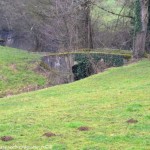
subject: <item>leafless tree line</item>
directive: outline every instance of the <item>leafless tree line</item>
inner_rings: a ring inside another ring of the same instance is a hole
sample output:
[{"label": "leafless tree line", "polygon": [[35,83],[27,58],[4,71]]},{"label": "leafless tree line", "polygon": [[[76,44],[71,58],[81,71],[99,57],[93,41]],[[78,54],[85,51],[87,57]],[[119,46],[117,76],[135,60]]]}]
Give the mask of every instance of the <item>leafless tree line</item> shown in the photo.
[{"label": "leafless tree line", "polygon": [[[1,21],[0,29],[6,28],[15,31],[15,47],[19,47],[19,43],[24,44],[21,48],[38,51],[73,51],[78,49],[95,48],[107,48],[128,49],[132,49],[132,27],[130,23],[132,16],[132,8],[130,10],[131,0],[119,2],[122,7],[121,11],[118,13],[116,13],[111,9],[101,5],[105,0],[21,0],[23,1],[17,0],[1,0],[0,4],[1,10],[0,8],[1,13],[0,17]],[[99,13],[94,16],[93,13],[95,9],[100,9],[105,13],[117,16],[117,19],[114,19],[114,22],[108,23],[103,22],[102,15]]]}]

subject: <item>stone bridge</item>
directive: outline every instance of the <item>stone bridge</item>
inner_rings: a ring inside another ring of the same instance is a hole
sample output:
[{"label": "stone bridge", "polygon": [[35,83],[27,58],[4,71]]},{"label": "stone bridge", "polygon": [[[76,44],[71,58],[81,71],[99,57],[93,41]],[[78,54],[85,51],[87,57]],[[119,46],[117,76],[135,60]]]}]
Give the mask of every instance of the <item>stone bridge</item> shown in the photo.
[{"label": "stone bridge", "polygon": [[101,52],[83,52],[63,53],[54,53],[47,56],[44,56],[42,59],[41,66],[43,67],[50,72],[50,77],[49,75],[50,80],[54,86],[55,85],[60,84],[74,82],[72,81],[78,80],[103,71],[107,68],[112,67],[118,67],[123,65],[128,62],[131,57],[131,52],[127,51],[124,53],[111,53],[107,51],[107,53]]}]

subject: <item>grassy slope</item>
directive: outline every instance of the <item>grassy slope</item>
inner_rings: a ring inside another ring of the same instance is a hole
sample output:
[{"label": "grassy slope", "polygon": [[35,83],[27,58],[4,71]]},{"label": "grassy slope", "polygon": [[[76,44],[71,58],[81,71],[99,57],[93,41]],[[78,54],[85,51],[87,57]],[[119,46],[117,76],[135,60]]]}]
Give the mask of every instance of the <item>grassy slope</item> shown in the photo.
[{"label": "grassy slope", "polygon": [[[58,86],[39,91],[29,93],[7,98],[0,99],[0,136],[10,135],[14,137],[14,140],[9,142],[4,142],[0,141],[0,146],[21,145],[34,145],[39,146],[48,145],[53,147],[53,150],[60,150],[64,149],[71,150],[104,150],[108,149],[115,150],[132,150],[148,150],[150,147],[150,91],[150,61],[145,60],[135,64],[119,68],[110,69],[104,73],[92,76],[88,78],[71,84]],[[42,135],[49,131],[57,134],[58,136],[50,138],[43,137]],[[90,127],[90,131],[82,132],[76,129],[81,126],[86,126]],[[129,124],[125,121],[132,118],[139,121],[135,124]]]},{"label": "grassy slope", "polygon": [[40,55],[34,54],[29,53],[24,51],[19,50],[5,47],[0,47],[0,96],[2,96],[6,94],[15,93],[29,86],[36,86],[36,85],[40,86],[45,84],[45,80],[44,77],[41,76],[33,71],[33,70],[37,64],[36,64],[40,59]]}]

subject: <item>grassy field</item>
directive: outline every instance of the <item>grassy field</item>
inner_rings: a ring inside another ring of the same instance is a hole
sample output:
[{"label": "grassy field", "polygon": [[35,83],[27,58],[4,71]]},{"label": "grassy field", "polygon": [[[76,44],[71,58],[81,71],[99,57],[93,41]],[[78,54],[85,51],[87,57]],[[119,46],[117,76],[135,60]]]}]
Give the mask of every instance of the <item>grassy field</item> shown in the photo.
[{"label": "grassy field", "polygon": [[[48,149],[57,150],[150,150],[150,60],[144,60],[134,64],[118,68],[113,68],[101,74],[95,75],[85,79],[70,84],[58,86],[38,91],[0,99],[0,137],[6,136],[10,136],[14,139],[8,142],[0,140],[0,149],[9,146],[39,146],[38,149],[47,149],[43,147],[41,147],[46,145]],[[51,136],[47,138],[45,135]]]},{"label": "grassy field", "polygon": [[36,68],[41,56],[37,54],[28,53],[28,52],[20,50],[4,47],[0,47],[0,97],[2,97],[5,95],[10,95],[16,93],[17,93],[20,91],[25,90],[29,87],[42,86],[45,84],[46,80],[44,77],[38,74],[34,71],[32,71]]}]

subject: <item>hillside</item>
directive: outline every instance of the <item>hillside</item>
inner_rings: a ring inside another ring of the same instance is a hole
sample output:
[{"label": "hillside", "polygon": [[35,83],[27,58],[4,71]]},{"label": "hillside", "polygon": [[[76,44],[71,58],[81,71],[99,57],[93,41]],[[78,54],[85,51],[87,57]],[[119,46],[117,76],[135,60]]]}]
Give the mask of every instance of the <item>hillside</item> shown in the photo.
[{"label": "hillside", "polygon": [[15,145],[18,146],[36,146],[40,149],[44,149],[45,144],[49,149],[58,150],[111,150],[117,150],[122,149],[131,150],[148,150],[150,147],[150,110],[149,106],[150,102],[150,60],[144,60],[134,64],[118,68],[113,68],[101,74],[95,75],[90,77],[70,84],[58,86],[38,91],[0,99],[0,137],[10,136],[14,139],[8,142],[1,140],[0,143],[0,149],[4,147]]},{"label": "hillside", "polygon": [[36,67],[37,67],[40,60],[41,56],[38,54],[29,53],[25,51],[11,48],[5,47],[0,47],[0,97],[2,97],[6,95],[10,95],[21,92],[27,91],[33,88],[33,89],[40,86],[44,86],[46,83],[46,78],[36,72],[35,71]]}]

